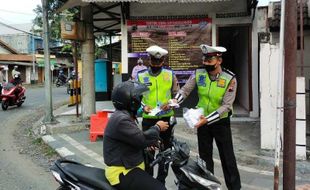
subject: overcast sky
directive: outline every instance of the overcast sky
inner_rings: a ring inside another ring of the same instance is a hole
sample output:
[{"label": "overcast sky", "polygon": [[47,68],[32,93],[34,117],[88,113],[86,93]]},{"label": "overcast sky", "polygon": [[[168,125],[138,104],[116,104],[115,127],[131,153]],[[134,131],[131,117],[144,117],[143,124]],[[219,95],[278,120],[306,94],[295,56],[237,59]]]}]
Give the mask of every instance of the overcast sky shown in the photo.
[{"label": "overcast sky", "polygon": [[[16,24],[27,23],[31,23],[35,16],[33,10],[39,3],[41,6],[41,0],[0,0],[0,21],[5,23],[8,24]],[[268,5],[269,0],[259,0],[258,6],[263,6]]]},{"label": "overcast sky", "polygon": [[36,8],[36,5],[40,4],[41,6],[41,0],[0,0],[0,21],[5,23],[8,24],[16,24],[27,23],[31,23],[34,18],[35,18],[35,14],[32,9]]}]

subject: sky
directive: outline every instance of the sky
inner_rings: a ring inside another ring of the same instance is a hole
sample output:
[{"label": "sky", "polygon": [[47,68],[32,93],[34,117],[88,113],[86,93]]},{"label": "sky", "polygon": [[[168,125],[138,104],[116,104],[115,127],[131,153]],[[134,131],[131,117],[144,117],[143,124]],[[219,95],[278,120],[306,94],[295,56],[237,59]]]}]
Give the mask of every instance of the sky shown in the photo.
[{"label": "sky", "polygon": [[[33,10],[39,3],[41,6],[41,0],[0,0],[0,21],[5,23],[8,24],[14,24],[31,23],[34,18],[35,18],[35,14]],[[268,5],[269,0],[259,0],[258,6],[263,6]]]},{"label": "sky", "polygon": [[7,24],[16,24],[31,23],[34,18],[35,18],[35,14],[32,9],[35,9],[38,4],[41,5],[41,0],[0,0],[0,21]]}]

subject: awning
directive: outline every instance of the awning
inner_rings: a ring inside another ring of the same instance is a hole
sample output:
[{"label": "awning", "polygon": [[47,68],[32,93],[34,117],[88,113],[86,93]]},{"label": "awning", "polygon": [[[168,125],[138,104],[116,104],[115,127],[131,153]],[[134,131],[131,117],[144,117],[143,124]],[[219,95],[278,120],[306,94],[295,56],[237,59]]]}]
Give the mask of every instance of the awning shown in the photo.
[{"label": "awning", "polygon": [[33,66],[33,63],[27,62],[21,62],[7,61],[0,61],[0,64],[3,65],[14,65],[29,66]]},{"label": "awning", "polygon": [[181,18],[190,16],[191,17],[200,17],[209,13],[223,14],[219,18],[227,18],[227,15],[231,15],[238,16],[239,15],[250,16],[250,9],[252,0],[68,0],[58,11],[59,11],[78,6],[84,6],[91,3],[93,7],[93,13],[94,35],[117,35],[121,30],[121,18],[129,19],[147,19],[151,20],[160,18],[165,19]]},{"label": "awning", "polygon": [[94,2],[92,3],[101,2],[129,2],[146,3],[194,3],[209,2],[213,2],[228,1],[232,1],[230,0],[81,0],[84,2]]}]

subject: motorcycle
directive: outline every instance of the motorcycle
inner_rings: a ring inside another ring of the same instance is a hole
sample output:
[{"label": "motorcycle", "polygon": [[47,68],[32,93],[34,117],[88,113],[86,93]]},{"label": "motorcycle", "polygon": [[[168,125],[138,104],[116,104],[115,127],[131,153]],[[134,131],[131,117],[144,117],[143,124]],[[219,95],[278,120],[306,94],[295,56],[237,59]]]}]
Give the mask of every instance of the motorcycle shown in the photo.
[{"label": "motorcycle", "polygon": [[65,75],[61,75],[57,77],[55,81],[56,87],[64,86],[67,85],[68,80],[66,76]]},{"label": "motorcycle", "polygon": [[24,87],[19,84],[13,85],[15,84],[9,83],[5,83],[2,89],[2,93],[0,97],[0,98],[2,101],[1,106],[4,111],[8,109],[9,106],[12,106],[17,105],[17,107],[20,107],[24,102],[26,98],[25,93],[26,90],[25,87]]},{"label": "motorcycle", "polygon": [[[158,153],[155,160],[149,165],[153,167],[158,163],[164,161],[165,164],[171,164],[172,169],[177,179],[176,184],[179,190],[220,190],[221,183],[211,172],[206,169],[205,163],[202,159],[198,158],[195,160],[190,157],[190,150],[187,144],[173,139],[172,147],[164,151]],[[55,163],[51,168],[51,172],[56,180],[60,185],[59,190],[86,190],[90,189],[101,190],[117,190],[110,185],[106,178],[104,169],[90,167],[74,161],[59,159]]]}]

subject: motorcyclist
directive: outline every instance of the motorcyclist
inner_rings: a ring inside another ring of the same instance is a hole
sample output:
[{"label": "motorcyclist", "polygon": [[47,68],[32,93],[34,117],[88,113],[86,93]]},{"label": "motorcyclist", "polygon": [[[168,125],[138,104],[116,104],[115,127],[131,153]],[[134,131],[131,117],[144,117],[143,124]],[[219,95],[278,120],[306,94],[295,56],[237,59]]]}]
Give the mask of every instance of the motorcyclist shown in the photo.
[{"label": "motorcyclist", "polygon": [[18,67],[19,66],[15,65],[12,71],[12,78],[14,79],[16,75],[20,75],[20,73],[21,72],[17,71]]},{"label": "motorcyclist", "polygon": [[60,70],[58,74],[58,78],[61,82],[62,80],[62,83],[66,83],[67,79],[67,76],[65,75],[63,70]]},{"label": "motorcyclist", "polygon": [[162,190],[166,189],[163,184],[158,181],[146,172],[144,171],[145,167],[144,162],[143,151],[145,148],[155,144],[159,139],[160,131],[165,131],[168,127],[168,123],[163,121],[159,121],[153,126],[144,132],[139,129],[136,121],[137,121],[136,117],[137,111],[141,106],[142,94],[148,91],[147,85],[132,81],[126,81],[116,86],[112,92],[112,101],[116,110],[110,118],[104,133],[103,144],[104,161],[107,166],[105,170],[105,174],[110,184],[120,190],[135,190],[139,189],[156,190]]},{"label": "motorcyclist", "polygon": [[12,80],[10,82],[15,86],[20,85],[22,81],[21,78],[19,71],[18,73],[14,73],[16,74],[14,75]]}]

